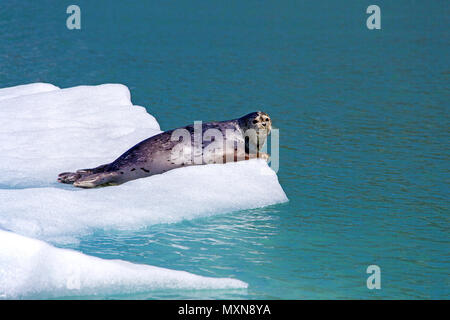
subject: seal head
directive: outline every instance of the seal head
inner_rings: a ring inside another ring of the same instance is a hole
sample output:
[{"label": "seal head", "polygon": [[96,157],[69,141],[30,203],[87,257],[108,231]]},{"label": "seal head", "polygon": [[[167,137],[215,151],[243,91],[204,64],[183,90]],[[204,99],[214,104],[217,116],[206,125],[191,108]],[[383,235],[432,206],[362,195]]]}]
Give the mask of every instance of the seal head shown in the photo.
[{"label": "seal head", "polygon": [[247,148],[260,150],[264,144],[268,135],[269,135],[272,127],[272,122],[268,114],[261,111],[257,111],[248,114],[238,119],[239,125],[243,131],[243,135],[248,138],[248,144]]}]

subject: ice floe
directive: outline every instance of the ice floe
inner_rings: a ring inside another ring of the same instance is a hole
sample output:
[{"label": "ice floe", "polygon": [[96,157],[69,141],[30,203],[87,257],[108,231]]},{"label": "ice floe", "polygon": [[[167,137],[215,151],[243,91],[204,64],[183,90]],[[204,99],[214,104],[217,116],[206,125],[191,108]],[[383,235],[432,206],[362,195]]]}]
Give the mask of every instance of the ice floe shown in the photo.
[{"label": "ice floe", "polygon": [[0,230],[0,298],[7,299],[34,298],[51,298],[69,296],[101,296],[115,294],[124,294],[146,292],[162,289],[242,289],[247,287],[246,283],[239,280],[227,278],[212,278],[195,275],[191,273],[152,266],[132,263],[121,260],[108,260],[86,255],[73,250],[57,248],[42,241],[29,238],[12,233]]},{"label": "ice floe", "polygon": [[239,280],[206,278],[184,272],[134,264],[117,260],[111,261],[88,256],[78,252],[54,247],[50,244],[74,243],[97,230],[137,229],[159,223],[168,223],[245,209],[261,207],[288,201],[277,176],[262,159],[235,163],[187,167],[112,187],[85,190],[57,183],[56,179],[59,172],[92,167],[112,161],[133,145],[161,131],[157,120],[142,107],[133,105],[128,88],[117,83],[94,86],[81,86],[63,89],[50,84],[38,83],[0,89],[0,239],[0,295],[7,298],[32,296],[37,292],[50,297],[73,295],[93,295],[109,292],[145,291],[154,288],[213,288],[246,287]]}]

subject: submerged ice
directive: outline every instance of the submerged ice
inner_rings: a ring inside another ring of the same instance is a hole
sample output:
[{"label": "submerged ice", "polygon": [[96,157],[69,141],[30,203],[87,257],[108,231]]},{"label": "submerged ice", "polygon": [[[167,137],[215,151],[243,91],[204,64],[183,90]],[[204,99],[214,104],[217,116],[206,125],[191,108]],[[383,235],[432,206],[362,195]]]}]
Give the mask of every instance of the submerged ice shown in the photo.
[{"label": "submerged ice", "polygon": [[[131,230],[159,223],[167,223],[244,209],[255,208],[288,201],[276,175],[263,160],[255,160],[219,165],[196,166],[173,170],[160,175],[128,182],[119,186],[88,190],[83,190],[55,182],[59,172],[88,168],[111,162],[128,149],[144,139],[161,132],[158,121],[143,108],[132,104],[128,88],[119,84],[108,84],[96,86],[82,86],[64,89],[48,84],[39,83],[0,89],[0,182],[0,229],[2,236],[0,258],[0,289],[5,288],[6,293],[15,291],[18,297],[27,290],[49,290],[53,295],[66,279],[64,275],[53,276],[43,272],[36,275],[44,278],[35,281],[25,290],[26,285],[19,282],[36,276],[31,273],[17,282],[8,269],[23,263],[22,273],[27,275],[27,263],[35,264],[46,256],[21,260],[14,256],[15,249],[19,252],[26,250],[26,246],[43,246],[63,264],[66,259],[81,259],[101,268],[111,268],[119,274],[124,270],[140,268],[124,262],[107,262],[72,251],[62,251],[34,239],[20,238],[17,234],[57,244],[75,242],[82,237],[97,230],[126,229]],[[108,281],[103,278],[81,282],[87,294],[95,293],[96,288],[104,288],[109,281],[114,282],[113,276]],[[134,282],[123,275],[124,287],[135,288]],[[165,280],[181,284],[181,279],[172,275]],[[15,248],[14,236],[25,245],[21,248]],[[43,269],[54,270],[50,262],[39,266]],[[154,279],[150,275],[148,280],[137,285],[147,286]],[[159,271],[162,278],[174,271]],[[145,269],[148,274],[156,269]]]}]

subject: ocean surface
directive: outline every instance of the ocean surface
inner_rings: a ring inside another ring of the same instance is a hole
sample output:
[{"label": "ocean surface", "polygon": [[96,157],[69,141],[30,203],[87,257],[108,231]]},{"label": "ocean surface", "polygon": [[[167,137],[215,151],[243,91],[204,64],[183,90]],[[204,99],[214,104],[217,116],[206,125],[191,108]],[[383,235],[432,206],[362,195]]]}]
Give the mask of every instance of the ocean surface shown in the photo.
[{"label": "ocean surface", "polygon": [[[109,299],[450,299],[449,225],[449,101],[450,7],[447,1],[376,1],[381,10],[381,30],[369,30],[366,25],[368,1],[113,1],[75,1],[81,9],[81,30],[67,30],[67,1],[0,1],[0,88],[34,82],[47,82],[62,87],[120,82],[130,88],[133,104],[144,106],[157,119],[163,131],[198,121],[233,119],[258,109],[270,114],[274,127],[279,128],[280,148],[278,179],[289,199],[287,203],[257,209],[233,212],[168,224],[160,224],[132,231],[99,230],[66,247],[106,259],[119,259],[184,271],[211,277],[232,277],[249,283],[248,290],[164,290],[145,293],[94,297]],[[368,265],[379,265],[381,272],[381,290],[369,290],[366,285]]]}]

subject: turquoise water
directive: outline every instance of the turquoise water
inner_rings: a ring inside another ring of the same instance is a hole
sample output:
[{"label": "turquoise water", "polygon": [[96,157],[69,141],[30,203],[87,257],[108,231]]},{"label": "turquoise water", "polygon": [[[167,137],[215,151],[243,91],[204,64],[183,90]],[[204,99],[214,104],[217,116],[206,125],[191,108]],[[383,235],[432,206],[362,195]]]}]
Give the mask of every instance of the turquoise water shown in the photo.
[{"label": "turquoise water", "polygon": [[[90,255],[148,264],[215,277],[233,277],[249,283],[248,291],[162,291],[136,295],[108,296],[103,298],[147,299],[172,298],[294,299],[379,298],[392,299],[449,298],[449,213],[448,209],[449,159],[449,4],[443,1],[376,1],[381,8],[382,30],[369,31],[366,27],[368,1],[169,1],[77,1],[82,13],[82,29],[69,31],[65,25],[67,1],[3,1],[0,5],[0,85],[4,87],[33,82],[48,82],[63,87],[85,84],[122,83],[130,88],[134,104],[143,105],[156,117],[163,131],[197,121],[230,119],[260,109],[270,114],[274,124],[280,131],[280,159],[279,180],[290,201],[285,204],[169,224],[162,224],[134,231],[99,231],[71,247]],[[381,267],[382,290],[367,290],[366,267],[373,264]]]}]

